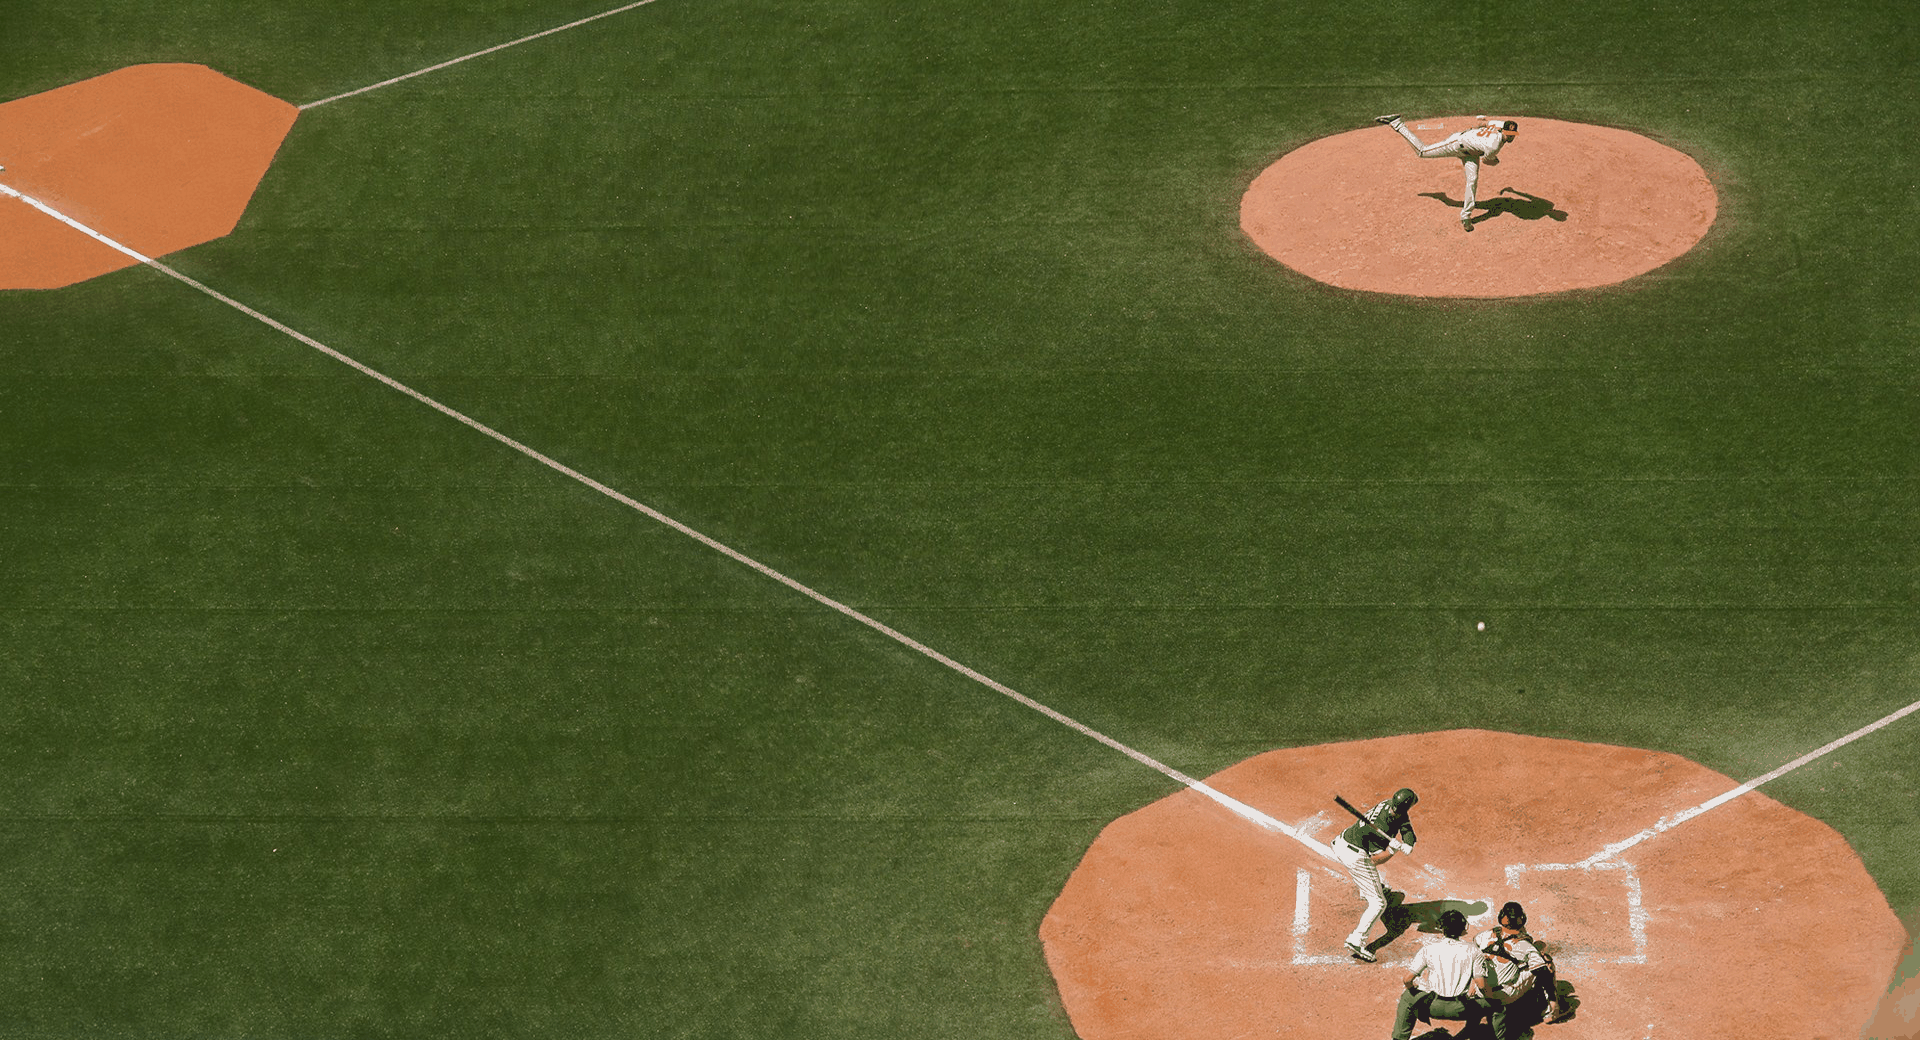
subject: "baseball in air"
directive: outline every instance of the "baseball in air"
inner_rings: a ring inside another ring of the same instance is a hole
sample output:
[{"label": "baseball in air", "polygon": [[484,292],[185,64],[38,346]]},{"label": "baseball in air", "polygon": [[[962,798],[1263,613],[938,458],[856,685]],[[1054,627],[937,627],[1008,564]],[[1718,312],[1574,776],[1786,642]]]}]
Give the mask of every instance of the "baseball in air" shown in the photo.
[{"label": "baseball in air", "polygon": [[1486,623],[1483,621],[1477,623],[1476,628],[1479,631],[1484,631],[1486,628]]}]

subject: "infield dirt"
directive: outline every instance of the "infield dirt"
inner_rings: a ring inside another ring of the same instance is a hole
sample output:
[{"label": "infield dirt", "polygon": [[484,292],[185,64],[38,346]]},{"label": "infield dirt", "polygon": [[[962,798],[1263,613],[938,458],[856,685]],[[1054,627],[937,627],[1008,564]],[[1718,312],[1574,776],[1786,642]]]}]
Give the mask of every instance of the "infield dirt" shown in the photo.
[{"label": "infield dirt", "polygon": [[[1347,958],[1341,944],[1363,906],[1343,868],[1285,835],[1262,830],[1194,791],[1182,791],[1115,821],[1096,840],[1042,923],[1041,937],[1068,1013],[1083,1040],[1152,1036],[1180,1040],[1286,1035],[1374,1040],[1389,1033],[1408,964],[1443,909],[1461,908],[1481,930],[1505,900],[1521,901],[1571,991],[1574,1016],[1539,1032],[1557,1040],[1630,1037],[1857,1037],[1882,1000],[1906,941],[1905,930],[1851,848],[1832,827],[1752,791],[1603,861],[1580,867],[1610,845],[1738,786],[1729,778],[1669,753],[1464,729],[1269,752],[1210,777],[1206,783],[1325,843],[1352,821],[1331,802],[1336,793],[1366,807],[1403,785],[1418,791],[1416,854],[1394,858],[1381,869],[1388,886],[1404,894],[1412,925],[1377,948],[1378,964]],[[1808,956],[1808,937],[1837,930],[1847,937]]]}]

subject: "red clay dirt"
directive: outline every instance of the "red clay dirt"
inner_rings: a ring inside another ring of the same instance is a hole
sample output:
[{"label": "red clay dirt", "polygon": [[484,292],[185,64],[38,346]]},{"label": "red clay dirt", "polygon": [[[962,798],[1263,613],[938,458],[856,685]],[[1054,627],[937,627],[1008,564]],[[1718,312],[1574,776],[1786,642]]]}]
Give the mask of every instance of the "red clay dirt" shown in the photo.
[{"label": "red clay dirt", "polygon": [[[1718,198],[1704,170],[1686,154],[1626,130],[1517,115],[1521,133],[1499,153],[1500,164],[1481,167],[1474,231],[1464,232],[1457,221],[1465,180],[1459,159],[1420,159],[1394,129],[1379,124],[1310,142],[1284,156],[1255,178],[1242,200],[1241,228],[1266,254],[1310,278],[1344,288],[1415,296],[1501,298],[1611,285],[1658,268],[1694,248],[1714,221]],[[1435,143],[1473,124],[1469,117],[1447,116],[1405,122],[1424,142]]]},{"label": "red clay dirt", "polygon": [[[297,115],[298,108],[196,64],[151,64],[135,66],[0,105],[0,182],[151,258],[223,237],[232,231]],[[0,195],[0,289],[46,289],[70,285],[138,262],[16,199]]]},{"label": "red clay dirt", "polygon": [[[1636,749],[1467,730],[1282,750],[1255,757],[1207,779],[1209,785],[1324,843],[1352,821],[1331,802],[1336,792],[1365,808],[1404,784],[1418,791],[1416,853],[1396,857],[1381,868],[1385,881],[1431,918],[1446,899],[1463,905],[1477,932],[1508,899],[1521,901],[1578,1003],[1573,1018],[1535,1031],[1550,1040],[1642,1038],[1858,1037],[1884,997],[1908,937],[1852,848],[1831,828],[1756,791],[1742,795],[1585,869],[1577,865],[1663,819],[1737,787],[1736,781],[1677,756]],[[1185,790],[1114,821],[1095,841],[1041,924],[1045,954],[1074,1027],[1083,1040],[1200,1040],[1284,1036],[1379,1040],[1390,1032],[1401,982],[1424,934],[1413,928],[1379,949],[1376,965],[1354,961],[1341,948],[1363,905],[1344,869],[1288,836],[1258,828],[1196,791]]]}]

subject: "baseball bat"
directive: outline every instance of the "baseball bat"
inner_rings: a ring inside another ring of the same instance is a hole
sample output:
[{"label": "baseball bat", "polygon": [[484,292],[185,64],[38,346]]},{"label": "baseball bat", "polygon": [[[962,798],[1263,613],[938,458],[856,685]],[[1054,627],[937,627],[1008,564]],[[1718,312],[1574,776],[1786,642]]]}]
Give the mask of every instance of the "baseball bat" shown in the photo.
[{"label": "baseball bat", "polygon": [[1412,851],[1411,847],[1384,832],[1361,812],[1341,796],[1336,793],[1334,799],[1338,805],[1342,807],[1359,820],[1370,830],[1387,841],[1390,847],[1399,852],[1408,853]]}]

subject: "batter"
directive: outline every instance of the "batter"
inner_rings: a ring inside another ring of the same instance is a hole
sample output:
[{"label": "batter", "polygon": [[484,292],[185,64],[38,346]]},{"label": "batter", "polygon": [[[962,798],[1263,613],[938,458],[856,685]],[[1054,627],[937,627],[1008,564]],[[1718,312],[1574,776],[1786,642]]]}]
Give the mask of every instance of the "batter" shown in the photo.
[{"label": "batter", "polygon": [[1365,822],[1357,820],[1331,846],[1346,868],[1367,904],[1359,922],[1344,944],[1350,955],[1362,961],[1372,962],[1378,959],[1367,945],[1369,932],[1388,906],[1389,892],[1377,868],[1395,854],[1389,846],[1390,840],[1400,840],[1410,848],[1417,840],[1407,812],[1419,800],[1413,790],[1404,788],[1367,811]]}]

